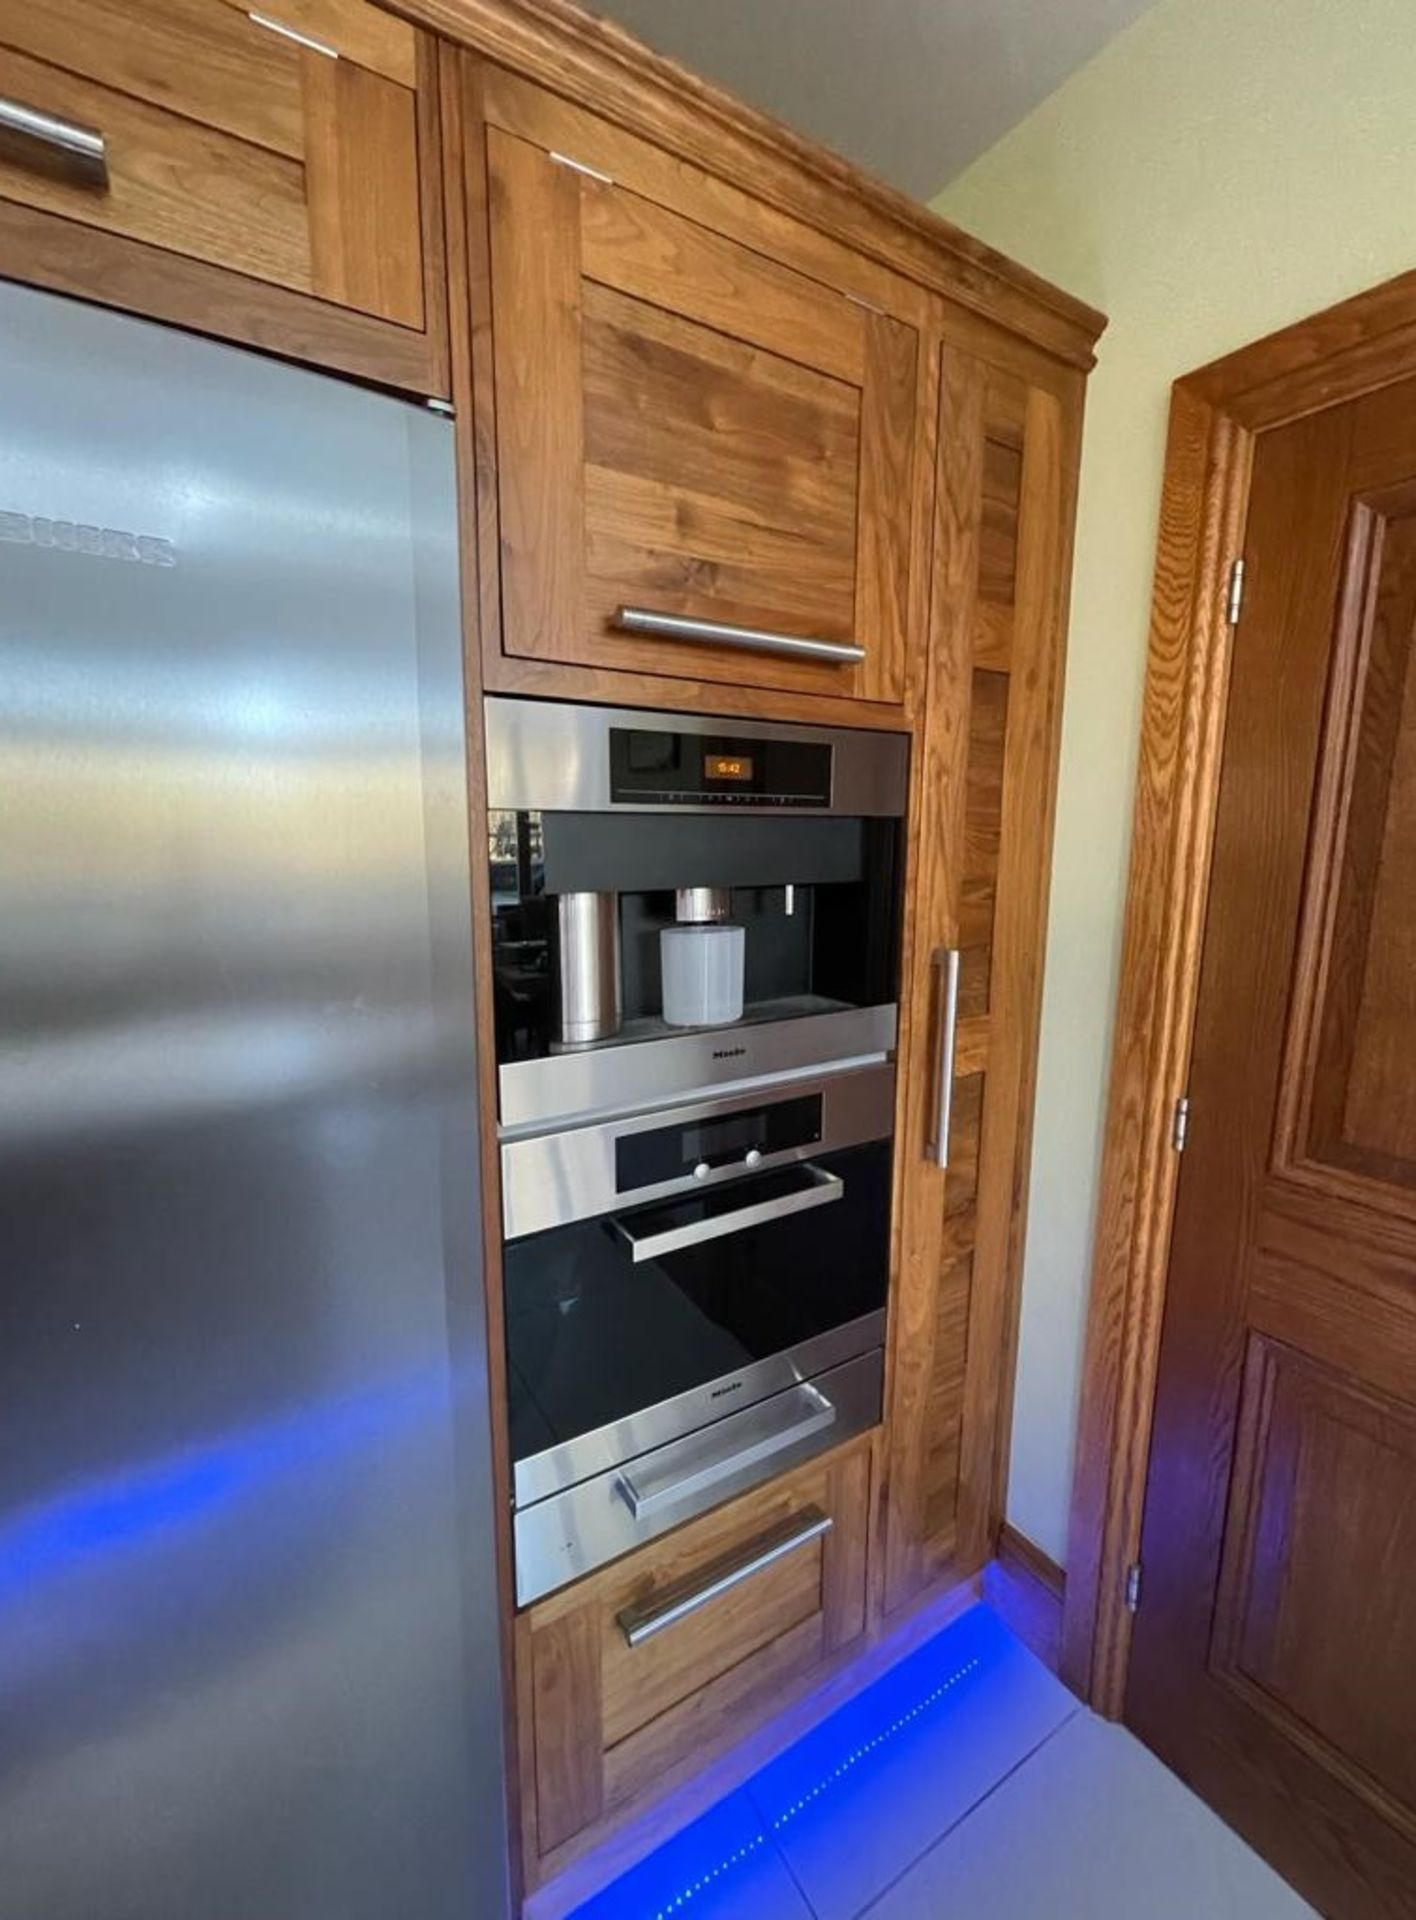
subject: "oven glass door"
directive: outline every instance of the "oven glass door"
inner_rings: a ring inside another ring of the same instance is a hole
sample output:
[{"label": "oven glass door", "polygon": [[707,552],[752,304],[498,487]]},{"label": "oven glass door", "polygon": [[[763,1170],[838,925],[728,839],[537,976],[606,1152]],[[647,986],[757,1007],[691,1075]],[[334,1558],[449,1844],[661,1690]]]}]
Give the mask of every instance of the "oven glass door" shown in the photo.
[{"label": "oven glass door", "polygon": [[518,1463],[679,1396],[731,1376],[884,1308],[887,1294],[890,1202],[890,1145],[879,1140],[696,1193],[534,1234],[504,1249],[512,1450]]}]

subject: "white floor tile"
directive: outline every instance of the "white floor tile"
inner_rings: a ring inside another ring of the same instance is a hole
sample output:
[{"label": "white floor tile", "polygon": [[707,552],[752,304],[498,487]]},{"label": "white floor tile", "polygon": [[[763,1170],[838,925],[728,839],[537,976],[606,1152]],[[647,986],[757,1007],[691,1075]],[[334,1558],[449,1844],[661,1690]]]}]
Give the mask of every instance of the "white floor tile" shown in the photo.
[{"label": "white floor tile", "polygon": [[863,1694],[749,1783],[747,1790],[819,1920],[850,1920],[1080,1707],[1074,1697],[983,1608],[977,1608]]},{"label": "white floor tile", "polygon": [[1127,1731],[1084,1712],[1073,1717],[870,1908],[867,1920],[966,1920],[975,1915],[991,1920],[1179,1920],[1298,1920],[1314,1911]]},{"label": "white floor tile", "polygon": [[809,1910],[747,1795],[738,1793],[721,1802],[578,1911],[573,1920],[813,1920]]}]

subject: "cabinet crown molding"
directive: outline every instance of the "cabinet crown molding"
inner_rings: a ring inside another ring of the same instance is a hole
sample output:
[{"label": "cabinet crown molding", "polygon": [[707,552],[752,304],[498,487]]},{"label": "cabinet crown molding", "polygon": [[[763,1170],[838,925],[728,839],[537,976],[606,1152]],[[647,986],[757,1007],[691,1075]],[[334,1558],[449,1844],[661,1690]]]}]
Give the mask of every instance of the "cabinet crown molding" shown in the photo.
[{"label": "cabinet crown molding", "polygon": [[806,220],[960,305],[1001,324],[1073,367],[1089,371],[1106,316],[936,215],[929,208],[652,49],[617,24],[597,18],[567,0],[387,0],[388,9],[662,143],[784,211]]}]

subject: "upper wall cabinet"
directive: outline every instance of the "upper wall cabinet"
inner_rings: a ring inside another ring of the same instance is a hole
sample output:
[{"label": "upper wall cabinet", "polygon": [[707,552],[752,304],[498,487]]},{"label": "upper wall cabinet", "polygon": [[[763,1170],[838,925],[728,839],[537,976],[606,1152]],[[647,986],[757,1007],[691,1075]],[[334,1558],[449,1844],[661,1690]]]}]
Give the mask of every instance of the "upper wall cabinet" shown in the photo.
[{"label": "upper wall cabinet", "polygon": [[[343,341],[368,343],[360,372],[441,392],[446,381],[414,373],[442,295],[432,269],[442,245],[419,168],[436,178],[437,155],[420,94],[431,95],[431,52],[413,29],[361,0],[276,0],[258,12],[217,0],[0,0],[0,270],[62,258],[65,289],[299,352],[300,319],[311,342],[326,336],[338,362]],[[263,288],[308,297],[286,309]]]},{"label": "upper wall cabinet", "polygon": [[524,83],[482,70],[503,653],[523,659],[898,704],[906,697],[918,561],[913,526],[926,469],[921,443],[926,379],[916,291],[659,149]]}]

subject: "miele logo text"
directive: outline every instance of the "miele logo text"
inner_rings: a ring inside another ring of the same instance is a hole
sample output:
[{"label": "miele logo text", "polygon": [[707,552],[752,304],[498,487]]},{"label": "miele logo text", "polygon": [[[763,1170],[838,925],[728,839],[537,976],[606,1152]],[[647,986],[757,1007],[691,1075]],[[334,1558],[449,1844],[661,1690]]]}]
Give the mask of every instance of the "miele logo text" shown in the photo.
[{"label": "miele logo text", "polygon": [[709,1398],[717,1399],[740,1391],[743,1384],[741,1380],[737,1380],[712,1390]]},{"label": "miele logo text", "polygon": [[165,568],[176,566],[176,552],[171,542],[166,538],[0,509],[0,541]]},{"label": "miele logo text", "polygon": [[747,1050],[743,1045],[729,1048],[714,1050],[711,1057],[715,1060],[723,1060],[736,1058],[744,1056]]}]

